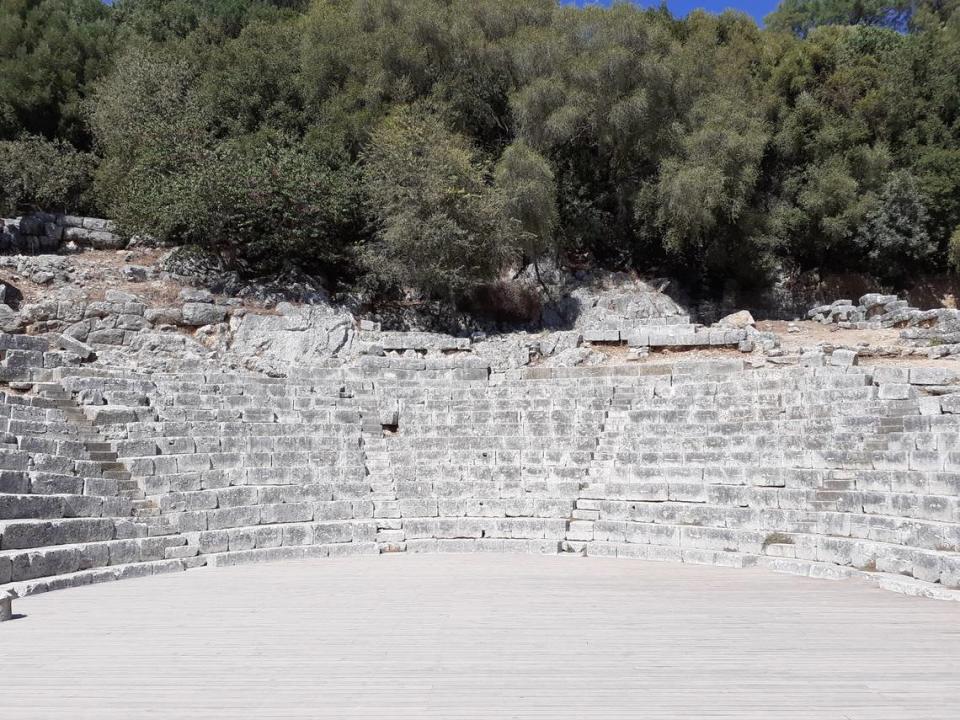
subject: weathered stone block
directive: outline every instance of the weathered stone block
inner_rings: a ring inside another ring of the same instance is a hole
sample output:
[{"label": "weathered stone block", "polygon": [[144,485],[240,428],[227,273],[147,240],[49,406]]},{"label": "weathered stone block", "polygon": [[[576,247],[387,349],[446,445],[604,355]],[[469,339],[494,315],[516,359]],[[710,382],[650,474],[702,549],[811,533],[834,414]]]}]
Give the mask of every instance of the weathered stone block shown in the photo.
[{"label": "weathered stone block", "polygon": [[858,354],[856,350],[837,349],[833,351],[830,357],[830,364],[834,366],[845,367],[856,366],[858,363]]},{"label": "weathered stone block", "polygon": [[226,316],[226,308],[208,303],[188,302],[183,305],[182,312],[182,320],[183,324],[191,326],[200,326],[214,324],[222,322]]},{"label": "weathered stone block", "polygon": [[878,397],[882,400],[905,400],[916,396],[916,391],[910,384],[902,384],[886,383],[879,386]]},{"label": "weathered stone block", "polygon": [[349,542],[353,539],[353,532],[350,523],[345,522],[343,523],[316,523],[314,526],[314,541],[318,544]]},{"label": "weathered stone block", "polygon": [[949,385],[957,382],[958,376],[956,372],[950,369],[933,367],[914,367],[909,369],[909,382],[916,385]]}]

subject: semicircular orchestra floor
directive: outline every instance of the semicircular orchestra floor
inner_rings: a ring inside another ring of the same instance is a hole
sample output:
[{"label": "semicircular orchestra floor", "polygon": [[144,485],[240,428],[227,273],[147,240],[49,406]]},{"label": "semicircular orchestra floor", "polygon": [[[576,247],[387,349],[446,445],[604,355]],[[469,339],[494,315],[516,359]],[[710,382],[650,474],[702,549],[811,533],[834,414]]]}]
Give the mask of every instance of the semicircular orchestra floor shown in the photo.
[{"label": "semicircular orchestra floor", "polygon": [[19,600],[13,607],[19,618],[0,626],[3,712],[21,720],[32,718],[444,718],[584,718],[891,719],[956,719],[960,702],[960,604],[901,596],[854,582],[821,581],[750,570],[592,558],[485,555],[416,555],[327,559],[203,570],[72,589]]}]

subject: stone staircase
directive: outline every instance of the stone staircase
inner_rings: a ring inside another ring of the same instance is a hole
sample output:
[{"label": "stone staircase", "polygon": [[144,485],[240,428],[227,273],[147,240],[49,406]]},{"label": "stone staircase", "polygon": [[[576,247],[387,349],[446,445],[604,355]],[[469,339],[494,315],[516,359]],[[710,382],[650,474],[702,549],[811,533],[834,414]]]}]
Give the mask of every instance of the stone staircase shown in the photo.
[{"label": "stone staircase", "polygon": [[362,393],[359,399],[361,435],[360,439],[363,458],[374,501],[373,515],[376,522],[376,541],[380,553],[404,552],[406,548],[406,538],[399,512],[399,500],[396,480],[393,472],[389,445],[391,435],[396,429],[399,417],[397,401],[380,397],[371,389]]},{"label": "stone staircase", "polygon": [[120,461],[115,443],[105,438],[96,424],[75,401],[71,393],[54,379],[34,383],[32,392],[35,396],[49,400],[77,430],[89,459],[99,464],[101,477],[116,481],[118,485],[118,496],[131,500],[134,517],[151,517],[159,515],[159,508],[154,500],[146,498],[141,486],[124,463]]},{"label": "stone staircase", "polygon": [[[568,520],[565,539],[560,545],[560,552],[587,555],[587,544],[594,539],[594,523],[600,516],[595,501],[579,498],[574,501],[574,507]],[[632,391],[624,387],[613,386],[611,390],[596,433],[596,447],[590,458],[589,464],[584,480],[585,485],[590,483],[599,458],[612,448],[606,432],[607,425],[612,417],[620,417],[625,409],[629,408],[634,398]]]}]

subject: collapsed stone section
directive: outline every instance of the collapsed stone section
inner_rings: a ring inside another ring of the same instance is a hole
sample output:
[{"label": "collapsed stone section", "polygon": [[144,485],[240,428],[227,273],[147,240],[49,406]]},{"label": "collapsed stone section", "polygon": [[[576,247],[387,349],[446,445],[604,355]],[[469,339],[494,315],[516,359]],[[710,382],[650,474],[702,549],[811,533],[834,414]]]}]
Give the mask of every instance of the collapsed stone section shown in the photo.
[{"label": "collapsed stone section", "polygon": [[[0,588],[20,595],[129,575],[259,560],[380,552],[560,552],[740,566],[757,564],[818,577],[863,576],[904,592],[955,598],[960,594],[960,455],[954,449],[960,426],[954,373],[936,368],[801,367],[749,371],[733,360],[584,368],[529,368],[519,375],[490,374],[484,369],[405,371],[374,367],[305,372],[285,379],[227,373],[164,375],[74,367],[47,369],[32,396],[9,395],[11,446],[0,457],[15,473],[0,491]],[[52,485],[30,474],[52,466],[45,448],[72,457]],[[43,412],[26,426],[20,415]],[[84,440],[64,445],[59,433]]]}]

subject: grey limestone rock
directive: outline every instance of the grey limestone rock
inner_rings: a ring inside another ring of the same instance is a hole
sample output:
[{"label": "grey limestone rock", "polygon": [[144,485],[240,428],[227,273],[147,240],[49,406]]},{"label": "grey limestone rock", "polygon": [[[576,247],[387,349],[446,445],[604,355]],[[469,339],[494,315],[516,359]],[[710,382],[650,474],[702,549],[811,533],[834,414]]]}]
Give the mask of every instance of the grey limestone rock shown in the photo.
[{"label": "grey limestone rock", "polygon": [[87,342],[95,344],[118,345],[122,345],[124,340],[124,330],[116,328],[102,329],[91,331],[87,336]]},{"label": "grey limestone rock", "polygon": [[187,302],[183,305],[182,312],[182,321],[185,325],[194,326],[201,326],[214,324],[222,322],[226,317],[226,309],[222,307],[205,302]]},{"label": "grey limestone rock", "polygon": [[64,334],[52,336],[54,344],[64,349],[74,353],[82,360],[88,360],[93,358],[95,354],[93,348],[81,341],[69,335]]},{"label": "grey limestone rock", "polygon": [[834,366],[845,367],[850,367],[858,364],[858,352],[855,350],[844,349],[840,348],[834,350],[830,357],[830,364]]},{"label": "grey limestone rock", "polygon": [[204,289],[190,288],[183,288],[180,293],[180,299],[187,303],[213,303],[214,299],[213,294],[209,291]]},{"label": "grey limestone rock", "polygon": [[7,305],[0,303],[0,331],[9,333],[17,331],[23,325],[23,320],[19,314]]},{"label": "grey limestone rock", "polygon": [[550,357],[545,364],[550,367],[557,367],[564,368],[582,366],[594,366],[602,364],[607,360],[604,354],[586,347],[580,347],[578,348],[571,348],[560,352]]},{"label": "grey limestone rock", "polygon": [[144,319],[153,325],[180,325],[183,321],[182,309],[173,307],[158,307],[156,308],[147,308],[144,312]]},{"label": "grey limestone rock", "polygon": [[726,316],[719,320],[717,324],[733,328],[742,329],[755,325],[755,320],[749,311],[743,310]]},{"label": "grey limestone rock", "polygon": [[927,367],[912,367],[909,372],[909,383],[916,385],[949,385],[957,382],[958,378],[958,373],[947,368]]},{"label": "grey limestone rock", "polygon": [[134,294],[118,290],[112,289],[105,292],[105,300],[110,303],[139,303],[140,299]]}]

